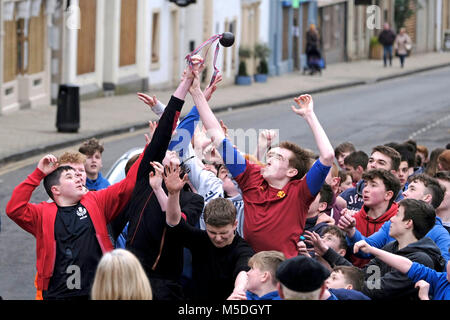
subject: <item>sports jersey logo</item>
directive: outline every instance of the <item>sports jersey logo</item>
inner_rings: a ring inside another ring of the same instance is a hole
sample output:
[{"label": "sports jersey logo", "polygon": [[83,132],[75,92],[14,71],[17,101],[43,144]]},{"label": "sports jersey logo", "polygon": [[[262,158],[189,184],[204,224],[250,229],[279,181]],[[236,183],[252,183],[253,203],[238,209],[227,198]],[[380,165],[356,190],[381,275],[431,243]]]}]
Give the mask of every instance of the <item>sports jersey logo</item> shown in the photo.
[{"label": "sports jersey logo", "polygon": [[80,218],[80,220],[81,220],[87,217],[87,210],[83,207],[78,207],[77,210],[77,214]]},{"label": "sports jersey logo", "polygon": [[285,192],[281,190],[281,191],[278,192],[277,195],[279,198],[284,198],[286,196]]}]

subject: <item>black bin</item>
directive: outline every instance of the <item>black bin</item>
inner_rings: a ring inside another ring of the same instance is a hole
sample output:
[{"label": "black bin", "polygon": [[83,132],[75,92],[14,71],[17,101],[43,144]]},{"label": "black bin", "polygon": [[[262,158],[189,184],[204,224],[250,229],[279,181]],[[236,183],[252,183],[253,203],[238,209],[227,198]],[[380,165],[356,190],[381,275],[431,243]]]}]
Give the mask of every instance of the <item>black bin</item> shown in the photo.
[{"label": "black bin", "polygon": [[59,89],[57,101],[57,110],[56,125],[58,132],[78,132],[80,125],[80,105],[79,90],[79,86],[73,85],[64,84],[59,86]]}]

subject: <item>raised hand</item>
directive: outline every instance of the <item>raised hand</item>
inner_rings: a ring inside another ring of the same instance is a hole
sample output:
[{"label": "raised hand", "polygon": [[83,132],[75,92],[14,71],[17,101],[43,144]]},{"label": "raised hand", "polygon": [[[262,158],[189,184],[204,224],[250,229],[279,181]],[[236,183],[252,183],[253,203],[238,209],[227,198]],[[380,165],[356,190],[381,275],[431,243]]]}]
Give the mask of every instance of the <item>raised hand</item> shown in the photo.
[{"label": "raised hand", "polygon": [[301,241],[297,242],[297,248],[299,255],[300,255],[312,258],[311,257],[311,255],[310,255],[306,245],[304,241]]},{"label": "raised hand", "polygon": [[298,108],[293,105],[291,107],[294,112],[299,115],[303,117],[305,117],[313,113],[313,100],[311,96],[312,95],[306,94],[304,95],[300,95],[299,97],[295,98],[294,99],[295,104],[296,103],[299,108]]},{"label": "raised hand", "polygon": [[155,95],[152,96],[154,97],[150,97],[149,95],[142,93],[138,92],[137,94],[139,99],[151,108],[156,106],[158,102],[158,101]]},{"label": "raised hand", "polygon": [[162,186],[163,177],[164,173],[164,167],[158,162],[150,162],[151,166],[152,165],[155,170],[155,172],[151,171],[149,175],[149,183],[153,190],[159,190]]},{"label": "raised hand", "polygon": [[204,92],[203,92],[206,99],[208,101],[211,99],[212,95],[216,90],[217,88],[217,84],[222,80],[222,76],[219,72],[212,84],[205,89]]},{"label": "raised hand", "polygon": [[319,255],[320,256],[322,256],[327,252],[329,248],[325,243],[321,237],[320,235],[315,232],[305,231],[305,236],[306,240],[309,244],[313,245],[315,253]]},{"label": "raised hand", "polygon": [[418,296],[421,300],[429,300],[429,292],[430,284],[424,280],[419,280],[421,281],[416,282],[415,287],[419,289]]},{"label": "raised hand", "polygon": [[359,252],[357,251],[361,251],[365,253],[370,253],[370,249],[373,248],[364,240],[360,240],[354,244],[354,252],[355,254]]},{"label": "raised hand", "polygon": [[338,222],[337,226],[346,232],[349,237],[350,235],[350,237],[354,235],[354,230],[356,223],[356,219],[353,217],[356,212],[357,211],[349,210],[345,207],[341,212],[341,216]]},{"label": "raised hand", "polygon": [[146,141],[146,145],[148,145],[150,143],[158,124],[156,121],[149,121],[149,134],[144,134]]},{"label": "raised hand", "polygon": [[38,164],[37,168],[41,170],[45,175],[48,175],[58,168],[59,165],[58,162],[57,158],[53,155],[52,154],[48,154],[42,158],[41,159]]},{"label": "raised hand", "polygon": [[228,133],[228,128],[221,119],[219,122],[225,136],[225,137],[229,138]]},{"label": "raised hand", "polygon": [[181,170],[179,166],[179,165],[170,164],[170,166],[165,166],[164,182],[169,193],[172,194],[179,192],[188,181],[188,177],[185,173],[181,179],[180,176]]}]

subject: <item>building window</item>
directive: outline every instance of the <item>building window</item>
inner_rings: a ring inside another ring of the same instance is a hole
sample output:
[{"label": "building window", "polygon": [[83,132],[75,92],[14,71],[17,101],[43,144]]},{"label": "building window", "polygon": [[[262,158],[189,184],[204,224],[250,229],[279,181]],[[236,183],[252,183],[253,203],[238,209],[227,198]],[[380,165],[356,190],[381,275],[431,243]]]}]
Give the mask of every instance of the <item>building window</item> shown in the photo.
[{"label": "building window", "polygon": [[137,23],[137,0],[122,0],[121,5],[121,16],[120,23],[121,21],[120,46],[120,59],[119,66],[123,66],[132,65],[136,64],[136,45]]},{"label": "building window", "polygon": [[160,57],[160,13],[158,12],[154,12],[152,18],[152,28],[151,49],[151,69],[154,69],[159,67]]}]

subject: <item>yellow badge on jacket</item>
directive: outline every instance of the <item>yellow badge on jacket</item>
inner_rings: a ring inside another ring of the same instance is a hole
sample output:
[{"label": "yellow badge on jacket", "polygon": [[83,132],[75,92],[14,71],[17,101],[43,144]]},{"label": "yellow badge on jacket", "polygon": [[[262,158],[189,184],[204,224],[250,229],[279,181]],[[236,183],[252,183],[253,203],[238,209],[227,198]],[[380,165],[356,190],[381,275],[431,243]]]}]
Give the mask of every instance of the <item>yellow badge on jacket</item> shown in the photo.
[{"label": "yellow badge on jacket", "polygon": [[281,190],[281,191],[278,192],[277,195],[279,198],[284,198],[286,196],[285,192]]}]

